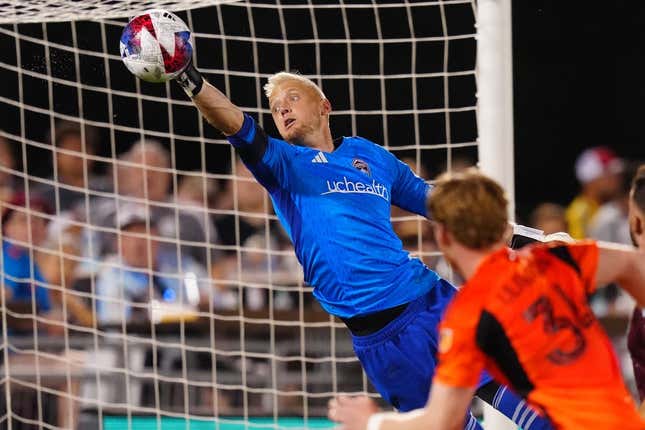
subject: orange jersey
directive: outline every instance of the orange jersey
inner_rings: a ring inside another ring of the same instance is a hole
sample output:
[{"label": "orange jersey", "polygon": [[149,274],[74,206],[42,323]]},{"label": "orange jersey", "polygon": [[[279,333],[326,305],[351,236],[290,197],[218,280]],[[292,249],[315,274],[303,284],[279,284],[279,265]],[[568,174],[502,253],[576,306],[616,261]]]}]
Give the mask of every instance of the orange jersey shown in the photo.
[{"label": "orange jersey", "polygon": [[587,298],[594,290],[599,251],[595,243],[588,241],[572,245],[537,245],[518,251],[503,249],[487,257],[449,306],[440,328],[439,365],[436,371],[437,380],[448,386],[471,387],[478,383],[482,370],[487,369],[496,380],[510,386],[551,419],[556,429],[645,430],[645,422],[640,419],[633,401],[625,387],[610,340],[588,306]]}]

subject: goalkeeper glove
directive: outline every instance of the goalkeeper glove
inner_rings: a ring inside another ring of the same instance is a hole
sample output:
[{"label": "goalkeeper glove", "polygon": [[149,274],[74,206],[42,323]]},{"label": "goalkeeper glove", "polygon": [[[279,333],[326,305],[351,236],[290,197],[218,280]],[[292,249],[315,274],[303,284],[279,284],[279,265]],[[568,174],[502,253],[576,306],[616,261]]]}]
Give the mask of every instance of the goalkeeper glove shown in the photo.
[{"label": "goalkeeper glove", "polygon": [[182,88],[187,95],[191,98],[195,97],[201,90],[203,85],[204,79],[201,74],[193,65],[191,61],[185,69],[175,78],[178,83]]}]

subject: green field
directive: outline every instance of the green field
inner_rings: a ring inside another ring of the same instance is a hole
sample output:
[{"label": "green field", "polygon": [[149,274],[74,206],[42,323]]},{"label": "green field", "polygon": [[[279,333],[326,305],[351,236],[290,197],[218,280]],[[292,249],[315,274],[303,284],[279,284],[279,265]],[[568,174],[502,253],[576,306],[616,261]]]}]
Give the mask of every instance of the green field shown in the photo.
[{"label": "green field", "polygon": [[127,417],[121,416],[105,416],[103,422],[103,430],[122,430],[126,429],[147,430],[249,430],[276,429],[332,429],[335,425],[324,418],[309,418],[306,423],[302,418],[280,418],[277,422],[272,418],[251,418],[246,421],[240,417],[204,419],[193,419],[187,420],[179,418],[162,417],[159,428],[156,416],[132,417],[129,422]]}]

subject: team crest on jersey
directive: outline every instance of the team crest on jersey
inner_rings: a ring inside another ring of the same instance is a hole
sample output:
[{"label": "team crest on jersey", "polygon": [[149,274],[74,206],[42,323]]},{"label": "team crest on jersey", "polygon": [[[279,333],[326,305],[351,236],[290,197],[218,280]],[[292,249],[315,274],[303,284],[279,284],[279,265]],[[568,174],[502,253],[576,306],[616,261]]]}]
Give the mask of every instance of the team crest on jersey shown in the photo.
[{"label": "team crest on jersey", "polygon": [[371,176],[371,174],[369,166],[366,162],[360,159],[354,159],[352,163],[353,167],[354,167],[369,176]]}]

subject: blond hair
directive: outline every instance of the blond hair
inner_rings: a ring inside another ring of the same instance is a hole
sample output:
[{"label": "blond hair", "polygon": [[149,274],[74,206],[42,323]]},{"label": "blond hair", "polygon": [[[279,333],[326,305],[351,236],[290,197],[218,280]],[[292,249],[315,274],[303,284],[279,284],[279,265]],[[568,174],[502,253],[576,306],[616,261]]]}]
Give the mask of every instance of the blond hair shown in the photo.
[{"label": "blond hair", "polygon": [[462,172],[451,174],[445,174],[439,177],[431,193],[428,205],[429,214],[436,222],[443,224],[459,243],[469,248],[476,249],[485,249],[501,241],[507,229],[508,224],[507,201],[503,188],[497,182],[474,169],[468,169]]},{"label": "blond hair", "polygon": [[283,83],[287,81],[297,81],[316,91],[316,92],[321,98],[326,99],[325,95],[318,85],[311,80],[301,75],[296,73],[284,72],[279,72],[269,77],[267,84],[265,84],[263,88],[267,99],[270,99],[276,87]]}]

